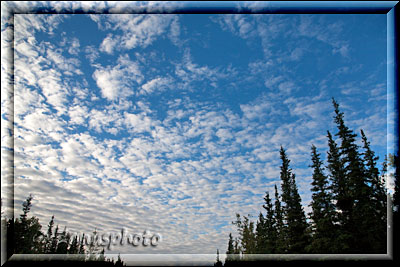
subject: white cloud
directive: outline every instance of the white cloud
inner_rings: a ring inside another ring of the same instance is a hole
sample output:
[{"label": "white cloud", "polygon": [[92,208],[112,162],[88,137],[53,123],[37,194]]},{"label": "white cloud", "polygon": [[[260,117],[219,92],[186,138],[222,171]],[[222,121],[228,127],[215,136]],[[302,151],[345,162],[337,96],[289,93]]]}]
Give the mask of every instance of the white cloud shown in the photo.
[{"label": "white cloud", "polygon": [[70,45],[68,49],[68,52],[73,55],[78,55],[79,51],[80,45],[79,39],[75,38],[73,38]]},{"label": "white cloud", "polygon": [[45,75],[39,78],[38,84],[41,88],[44,95],[47,99],[47,102],[51,104],[60,114],[66,113],[66,105],[68,92],[65,87],[62,83],[62,79],[60,74],[53,70],[49,70]]},{"label": "white cloud", "polygon": [[173,43],[178,46],[181,46],[182,44],[179,38],[180,38],[180,36],[181,28],[179,23],[178,16],[175,16],[172,21],[171,24],[170,28],[170,32],[169,37],[172,42]]},{"label": "white cloud", "polygon": [[313,15],[300,15],[300,22],[298,25],[298,30],[293,33],[301,36],[312,37],[331,46],[333,54],[340,53],[344,57],[348,57],[350,48],[348,42],[340,38],[340,34],[343,30],[344,24],[340,21],[331,23],[327,23],[324,17],[319,17],[319,21],[313,19]]},{"label": "white cloud", "polygon": [[294,83],[295,82],[290,81],[286,81],[281,83],[280,83],[278,87],[280,92],[284,94],[288,95],[292,93],[292,91],[296,89],[296,87]]},{"label": "white cloud", "polygon": [[103,41],[100,46],[100,51],[105,52],[109,54],[112,54],[115,47],[119,42],[119,40],[111,34],[108,34],[106,38]]},{"label": "white cloud", "polygon": [[147,47],[165,32],[172,25],[172,33],[171,37],[174,43],[178,41],[179,29],[177,19],[176,20],[177,15],[167,14],[161,16],[157,15],[149,14],[144,15],[140,14],[112,14],[107,16],[95,15],[89,15],[95,21],[96,21],[101,29],[113,28],[115,30],[120,30],[124,33],[119,36],[114,36],[112,40],[109,35],[102,43],[101,49],[109,53],[110,53],[117,43],[116,40],[118,40],[118,44],[121,48],[130,49],[138,47]]},{"label": "white cloud", "polygon": [[[103,110],[93,109],[87,114],[88,120],[88,128],[96,131],[97,133],[108,132],[112,134],[116,134],[115,127],[121,128],[120,127],[122,126],[123,122],[122,115],[119,113],[114,109],[109,109]],[[80,120],[82,120],[86,117],[80,117],[79,121]]]},{"label": "white cloud", "polygon": [[88,110],[86,106],[76,105],[75,106],[71,106],[68,110],[68,114],[70,118],[70,123],[75,124],[81,125],[85,125],[86,120],[88,116]]},{"label": "white cloud", "polygon": [[162,91],[171,87],[173,82],[173,79],[168,77],[159,77],[154,79],[153,79],[142,85],[140,92],[142,94],[150,94],[154,92],[155,91]]},{"label": "white cloud", "polygon": [[99,66],[93,74],[93,78],[95,79],[97,85],[101,90],[102,96],[110,100],[116,100],[121,97],[123,98],[131,95],[135,92],[132,88],[135,84],[139,84],[143,81],[143,76],[140,70],[138,63],[130,60],[129,56],[127,55],[120,56],[118,60],[118,64],[113,67],[103,67]]},{"label": "white cloud", "polygon": [[86,55],[85,55],[88,60],[89,58],[89,60],[92,65],[99,56],[99,53],[97,49],[93,46],[86,46],[84,52],[85,50]]},{"label": "white cloud", "polygon": [[132,129],[135,132],[140,132],[138,133],[145,132],[150,132],[153,125],[153,123],[151,119],[147,116],[142,113],[140,114],[124,113],[124,123],[127,125],[128,129]]}]

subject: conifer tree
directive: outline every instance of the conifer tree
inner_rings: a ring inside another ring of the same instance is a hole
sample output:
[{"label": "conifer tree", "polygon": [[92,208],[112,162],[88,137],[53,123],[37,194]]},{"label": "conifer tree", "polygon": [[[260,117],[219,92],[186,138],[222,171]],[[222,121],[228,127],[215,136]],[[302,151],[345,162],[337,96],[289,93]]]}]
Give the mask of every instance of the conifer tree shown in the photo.
[{"label": "conifer tree", "polygon": [[274,208],[275,222],[276,235],[275,250],[274,248],[275,253],[287,253],[286,246],[285,247],[286,242],[285,238],[286,238],[284,231],[283,215],[280,198],[276,184],[274,187],[275,191],[275,203]]},{"label": "conifer tree", "polygon": [[241,260],[241,251],[240,242],[238,238],[236,237],[235,236],[234,245],[234,260],[237,261]]},{"label": "conifer tree", "polygon": [[368,230],[363,234],[367,235],[372,247],[372,252],[377,253],[386,253],[387,233],[387,194],[384,181],[381,178],[378,168],[376,167],[376,163],[379,158],[375,154],[370,147],[370,143],[365,135],[363,130],[361,130],[364,151],[365,173],[367,181],[371,188],[370,205],[369,214],[365,214],[370,217],[364,221],[366,225],[365,228]]},{"label": "conifer tree", "polygon": [[55,229],[54,234],[51,240],[50,249],[49,253],[53,254],[56,253],[57,248],[58,244],[58,238],[59,234],[58,232],[59,226],[57,225]]},{"label": "conifer tree", "polygon": [[85,235],[83,232],[82,237],[80,241],[79,249],[78,250],[78,254],[85,254],[85,248],[84,243]]},{"label": "conifer tree", "polygon": [[234,247],[234,241],[232,235],[232,233],[229,234],[228,248],[226,252],[227,255],[225,261],[225,265],[228,261],[229,262],[234,260],[234,255],[232,254],[235,254]]},{"label": "conifer tree", "polygon": [[309,241],[308,231],[307,230],[308,226],[302,205],[301,204],[301,199],[297,187],[294,174],[289,166],[290,161],[287,157],[284,149],[281,146],[280,157],[282,161],[280,176],[282,181],[281,185],[282,191],[282,201],[286,204],[283,208],[284,221],[285,225],[284,232],[287,238],[286,246],[289,253],[303,253]]},{"label": "conifer tree", "polygon": [[311,151],[312,165],[309,166],[313,168],[313,178],[311,191],[313,192],[312,196],[312,200],[310,204],[312,211],[310,214],[310,218],[312,221],[313,238],[311,243],[307,250],[312,253],[333,253],[335,252],[333,244],[336,236],[336,228],[334,224],[335,220],[335,208],[332,199],[327,176],[324,174],[322,165],[323,165],[316,147],[312,145]]},{"label": "conifer tree", "polygon": [[[313,171],[311,213],[309,213],[312,224],[310,229],[303,210],[294,174],[289,166],[290,162],[282,146],[280,150],[280,156],[282,163],[280,168],[281,190],[280,196],[275,184],[275,208],[267,191],[263,207],[267,212],[265,217],[260,212],[255,234],[253,231],[253,224],[246,216],[242,222],[238,213],[237,220],[234,224],[238,226],[240,244],[236,238],[234,245],[231,235],[229,248],[236,252],[245,254],[252,253],[254,236],[256,241],[256,252],[261,253],[302,253],[306,252],[319,253],[386,253],[386,204],[387,192],[385,187],[386,163],[384,162],[383,169],[380,174],[376,166],[377,158],[372,150],[365,134],[361,131],[363,153],[358,152],[360,148],[356,143],[356,134],[345,125],[343,113],[339,109],[337,102],[333,99],[335,114],[334,118],[338,131],[335,135],[338,139],[334,140],[331,133],[327,131],[329,149],[327,153],[327,174],[324,173],[323,163],[315,146],[311,148],[312,165]],[[398,192],[399,188],[398,169],[399,159],[395,155],[394,160],[396,182],[393,207],[394,211],[394,221],[398,222],[399,206]]]},{"label": "conifer tree", "polygon": [[218,267],[222,267],[223,266],[222,263],[219,258],[219,251],[217,248],[217,254],[216,263],[215,261],[214,266]]},{"label": "conifer tree", "polygon": [[121,259],[120,254],[118,254],[118,257],[116,263],[115,261],[115,266],[120,267],[124,266],[124,264],[122,260]]},{"label": "conifer tree", "polygon": [[260,224],[259,231],[262,236],[258,238],[258,231],[257,234],[257,238],[259,246],[258,252],[262,254],[266,254],[275,253],[277,233],[275,219],[274,211],[271,199],[267,191],[264,199],[265,203],[263,207],[266,211],[265,219],[260,212],[259,218]]},{"label": "conifer tree", "polygon": [[66,226],[65,226],[63,231],[60,235],[58,239],[57,247],[56,252],[58,254],[67,254],[68,250],[68,246],[70,241],[70,234],[68,233],[67,232]]},{"label": "conifer tree", "polygon": [[31,194],[23,203],[23,212],[20,216],[20,218],[14,221],[14,253],[20,254],[36,253],[40,253],[42,249],[40,239],[42,237],[41,228],[38,218],[34,217],[28,218],[28,214],[32,206],[32,200],[33,198]]},{"label": "conifer tree", "polygon": [[[336,208],[335,218],[334,220],[338,225],[338,233],[336,237],[336,241],[333,245],[334,250],[341,251],[338,253],[349,253],[351,249],[353,241],[351,227],[349,227],[352,215],[352,203],[348,186],[345,174],[344,166],[340,158],[340,154],[338,146],[330,132],[327,130],[328,143],[329,149],[327,153],[327,161],[328,163],[327,168],[330,174],[329,176],[331,183],[333,198]],[[334,244],[340,244],[337,248]]]},{"label": "conifer tree", "polygon": [[236,221],[232,223],[237,226],[239,234],[240,246],[241,251],[244,255],[247,254],[251,254],[255,253],[256,245],[256,240],[254,230],[254,222],[250,221],[249,218],[250,215],[247,216],[243,216],[243,221],[241,220],[240,215],[241,214],[236,214],[237,219],[236,220]]},{"label": "conifer tree", "polygon": [[268,238],[265,229],[265,220],[263,215],[260,211],[259,216],[259,218],[256,224],[256,252],[260,254],[264,253],[266,245],[267,239]]},{"label": "conifer tree", "polygon": [[[6,220],[7,232],[7,256],[14,254],[43,254],[41,253],[51,254],[56,253],[63,254],[70,253],[68,254],[78,253],[85,254],[84,240],[85,236],[83,235],[79,245],[78,236],[74,236],[70,245],[71,236],[65,227],[61,234],[58,233],[58,224],[54,232],[52,230],[54,223],[54,215],[48,225],[47,234],[41,232],[41,225],[36,217],[28,217],[32,204],[33,197],[30,195],[23,204],[23,213],[15,220],[11,218]],[[97,248],[93,251],[97,252],[96,260],[101,261],[100,265],[109,266],[113,266],[114,262],[104,257],[104,248],[100,253]],[[125,266],[119,256],[119,261],[115,262],[116,266]],[[50,265],[56,265],[60,263],[57,259]],[[71,261],[70,264],[76,264],[81,262]],[[50,241],[48,248],[46,245],[48,240],[48,236]],[[85,256],[81,259],[85,261]]]},{"label": "conifer tree", "polygon": [[68,249],[68,254],[77,254],[79,249],[78,236],[76,235],[72,240],[72,241]]},{"label": "conifer tree", "polygon": [[339,111],[339,105],[333,98],[332,100],[335,111],[335,115],[334,120],[337,125],[338,131],[336,135],[340,138],[341,142],[339,149],[341,162],[344,168],[349,197],[349,215],[347,225],[347,231],[352,233],[352,238],[353,242],[350,245],[350,252],[355,253],[373,253],[373,241],[365,233],[369,231],[370,226],[366,222],[365,218],[372,215],[374,213],[369,200],[372,196],[372,191],[368,184],[365,172],[365,167],[358,150],[359,149],[355,138],[357,135],[345,125],[343,112]]},{"label": "conifer tree", "polygon": [[53,231],[54,221],[54,214],[51,218],[50,223],[49,221],[47,233],[45,237],[44,248],[44,253],[49,253],[50,251],[52,240]]},{"label": "conifer tree", "polygon": [[88,260],[91,261],[97,260],[97,256],[99,255],[100,249],[98,246],[98,241],[99,237],[96,228],[93,232],[93,236],[90,238],[90,242],[88,248],[88,252],[87,250],[88,256],[89,254]]},{"label": "conifer tree", "polygon": [[294,173],[292,173],[291,184],[292,197],[291,206],[289,210],[287,219],[288,223],[288,230],[290,243],[289,248],[290,253],[304,253],[306,252],[305,248],[309,245],[310,240],[309,231],[309,226],[307,222],[304,210],[301,204],[301,199],[297,186]]}]

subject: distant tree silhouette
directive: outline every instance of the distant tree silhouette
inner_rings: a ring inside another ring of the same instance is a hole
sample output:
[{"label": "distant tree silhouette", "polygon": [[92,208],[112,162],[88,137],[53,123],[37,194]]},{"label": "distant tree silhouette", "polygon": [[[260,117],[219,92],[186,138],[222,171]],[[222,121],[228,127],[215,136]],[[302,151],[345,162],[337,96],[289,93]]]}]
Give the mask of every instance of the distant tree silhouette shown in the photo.
[{"label": "distant tree silhouette", "polygon": [[13,234],[14,238],[14,243],[13,245],[14,249],[14,253],[23,254],[39,253],[42,251],[40,244],[40,238],[43,234],[41,232],[41,226],[39,222],[39,219],[33,216],[33,217],[28,218],[28,214],[31,209],[33,196],[31,194],[22,205],[23,207],[23,212],[20,216],[20,218],[14,221],[9,223],[10,228],[12,223],[14,232]]},{"label": "distant tree silhouette", "polygon": [[[71,234],[67,232],[66,226],[60,234],[58,224],[53,232],[54,222],[54,216],[50,219],[46,234],[41,232],[42,227],[38,219],[34,216],[30,217],[28,216],[32,206],[32,194],[22,203],[22,213],[19,218],[13,219],[2,218],[2,225],[6,225],[7,229],[7,258],[14,254],[80,254],[85,255],[81,261],[69,260],[67,265],[77,265],[84,264],[85,266],[92,265],[96,262],[96,266],[125,266],[119,255],[115,263],[104,256],[104,248],[99,248],[93,237],[87,250],[85,247],[84,242],[85,235],[72,237],[71,239]],[[57,260],[46,262],[37,262],[37,266],[52,266],[61,264],[63,261]],[[26,263],[26,261],[8,261],[4,266],[12,266]],[[35,262],[29,262],[30,265],[35,265]]]},{"label": "distant tree silhouette", "polygon": [[214,264],[215,267],[222,267],[223,265],[219,258],[219,251],[217,248],[217,255],[216,262]]}]

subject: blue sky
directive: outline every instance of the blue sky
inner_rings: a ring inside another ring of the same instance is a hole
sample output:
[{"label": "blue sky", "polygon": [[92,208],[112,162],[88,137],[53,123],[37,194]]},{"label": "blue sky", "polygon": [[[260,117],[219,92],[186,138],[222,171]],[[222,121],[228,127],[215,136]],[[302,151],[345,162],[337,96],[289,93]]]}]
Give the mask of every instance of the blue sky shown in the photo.
[{"label": "blue sky", "polygon": [[[315,144],[324,159],[327,148],[326,130],[336,133],[333,117],[332,96],[340,103],[347,125],[358,133],[363,129],[381,160],[386,152],[387,136],[386,45],[386,14],[360,14],[303,15],[297,14],[229,14],[225,15],[189,14],[154,14],[62,15],[16,14],[15,19],[15,86],[14,90],[15,212],[19,214],[22,201],[31,193],[34,197],[32,212],[45,226],[53,214],[57,223],[73,231],[91,233],[95,227],[101,232],[119,232],[123,226],[133,233],[148,230],[162,234],[163,240],[155,249],[114,246],[113,253],[214,253],[218,247],[221,252],[226,251],[229,232],[237,233],[232,225],[236,212],[253,215],[254,221],[262,207],[265,191],[273,192],[274,184],[279,185],[279,149],[281,145],[286,149],[296,176],[305,211],[309,211],[311,172],[310,147]],[[9,120],[3,107],[9,103],[2,96],[2,125]],[[8,133],[2,126],[2,140]]]}]

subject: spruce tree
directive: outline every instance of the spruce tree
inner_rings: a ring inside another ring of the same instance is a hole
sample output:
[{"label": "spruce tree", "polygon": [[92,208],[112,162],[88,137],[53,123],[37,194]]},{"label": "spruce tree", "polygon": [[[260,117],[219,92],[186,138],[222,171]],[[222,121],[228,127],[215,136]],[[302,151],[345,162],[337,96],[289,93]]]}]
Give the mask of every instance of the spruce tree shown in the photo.
[{"label": "spruce tree", "polygon": [[59,230],[59,226],[57,225],[55,229],[54,234],[51,240],[50,249],[49,253],[53,254],[56,253],[57,248],[58,244],[58,239],[59,235],[58,230]]},{"label": "spruce tree", "polygon": [[274,252],[279,254],[287,252],[286,247],[286,238],[284,230],[283,215],[280,198],[276,184],[274,188],[275,190],[275,203],[274,207],[275,221],[275,226],[277,238],[276,237],[275,248]]},{"label": "spruce tree", "polygon": [[263,228],[264,241],[260,243],[262,243],[261,247],[262,249],[260,253],[265,254],[275,253],[277,234],[276,224],[275,219],[274,211],[271,198],[270,197],[268,192],[266,192],[266,194],[264,198],[265,203],[263,207],[266,211],[266,215],[263,219],[262,230]]},{"label": "spruce tree", "polygon": [[348,186],[346,179],[344,167],[340,157],[339,147],[328,130],[327,132],[328,142],[329,149],[327,153],[327,161],[328,163],[327,168],[329,171],[329,178],[331,182],[331,187],[334,201],[336,208],[335,218],[334,220],[338,227],[338,233],[335,239],[336,239],[333,245],[333,250],[339,253],[349,253],[353,245],[352,231],[350,225],[352,214],[352,203]]},{"label": "spruce tree", "polygon": [[215,261],[214,266],[218,267],[222,267],[223,265],[219,258],[219,251],[217,248],[217,252],[216,263]]},{"label": "spruce tree", "polygon": [[367,223],[366,219],[374,213],[369,201],[372,196],[372,190],[368,185],[368,181],[365,172],[365,167],[358,150],[359,148],[356,142],[357,135],[344,124],[344,114],[339,109],[339,105],[333,98],[332,100],[335,112],[334,120],[337,126],[338,132],[335,134],[340,138],[341,142],[339,149],[340,159],[344,168],[346,183],[348,188],[349,200],[349,214],[347,225],[347,231],[352,233],[352,239],[353,241],[350,246],[350,252],[355,253],[373,253],[373,241],[364,233],[368,232],[370,227]]},{"label": "spruce tree", "polygon": [[84,244],[85,234],[83,233],[81,238],[78,250],[78,254],[85,254],[85,246]]},{"label": "spruce tree", "polygon": [[236,221],[232,223],[237,226],[239,234],[240,246],[241,251],[243,255],[247,254],[251,254],[255,253],[256,249],[256,238],[254,230],[254,222],[250,221],[249,219],[250,215],[246,216],[243,216],[243,221],[241,220],[240,215],[241,214],[236,214],[237,219],[236,220]]},{"label": "spruce tree", "polygon": [[280,157],[282,161],[280,176],[282,183],[281,182],[282,196],[282,200],[285,204],[283,208],[284,221],[285,225],[284,232],[287,238],[287,244],[286,245],[288,253],[304,253],[309,241],[308,231],[307,230],[308,226],[302,205],[301,204],[301,199],[297,187],[294,174],[289,166],[290,161],[287,157],[284,149],[281,146]]},{"label": "spruce tree", "polygon": [[265,253],[266,249],[267,236],[265,226],[265,220],[263,215],[260,211],[259,216],[259,218],[256,224],[256,253],[261,254]]},{"label": "spruce tree", "polygon": [[68,233],[67,232],[66,226],[65,226],[63,231],[60,235],[58,239],[58,243],[56,251],[57,254],[67,254],[68,250],[68,246],[70,242],[70,234]]},{"label": "spruce tree", "polygon": [[234,255],[232,254],[235,254],[234,247],[234,241],[232,235],[232,233],[229,234],[228,248],[226,252],[227,255],[225,260],[225,264],[226,266],[227,262],[234,261]]},{"label": "spruce tree", "polygon": [[335,220],[335,208],[332,199],[332,195],[330,191],[330,187],[328,181],[328,177],[324,174],[322,165],[323,165],[316,147],[312,144],[311,151],[312,165],[309,166],[313,168],[313,178],[311,191],[313,192],[312,196],[312,200],[310,204],[312,211],[309,215],[312,222],[313,239],[307,250],[312,253],[335,253],[333,244],[336,236],[336,228],[334,224]]},{"label": "spruce tree", "polygon": [[367,232],[363,233],[368,236],[368,238],[371,244],[373,253],[386,253],[387,233],[387,195],[384,180],[382,180],[378,169],[376,165],[377,160],[379,159],[371,149],[370,144],[363,130],[361,130],[364,151],[365,173],[367,181],[370,185],[371,189],[370,205],[371,209],[369,209],[369,219],[365,221]]},{"label": "spruce tree", "polygon": [[15,220],[13,225],[14,231],[14,253],[19,254],[40,253],[42,250],[42,245],[40,239],[42,237],[41,226],[38,219],[34,216],[28,219],[28,214],[32,206],[32,201],[33,197],[30,195],[23,204],[23,212],[20,216],[20,218]]},{"label": "spruce tree", "polygon": [[44,248],[44,253],[50,253],[51,246],[52,240],[53,231],[54,221],[54,215],[53,215],[48,225],[47,236],[46,234]]},{"label": "spruce tree", "polygon": [[238,238],[236,237],[235,236],[234,245],[234,260],[237,261],[241,260],[241,251],[240,242]]},{"label": "spruce tree", "polygon": [[124,266],[124,264],[122,260],[121,259],[120,254],[118,254],[118,257],[116,263],[115,261],[115,266],[120,267]]},{"label": "spruce tree", "polygon": [[78,236],[76,235],[72,240],[72,241],[68,249],[68,254],[77,254],[79,249]]}]

